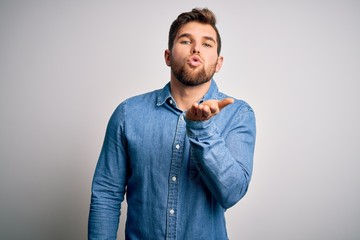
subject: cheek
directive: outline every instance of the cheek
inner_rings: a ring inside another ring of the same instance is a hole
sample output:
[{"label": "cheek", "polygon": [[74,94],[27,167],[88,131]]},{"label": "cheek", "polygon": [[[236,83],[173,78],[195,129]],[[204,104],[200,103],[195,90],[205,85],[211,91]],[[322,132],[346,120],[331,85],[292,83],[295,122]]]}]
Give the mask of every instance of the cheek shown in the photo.
[{"label": "cheek", "polygon": [[211,55],[210,57],[209,55],[208,61],[209,65],[215,66],[219,64],[217,64],[218,62],[218,56],[216,55]]},{"label": "cheek", "polygon": [[208,62],[212,62],[213,63],[217,61],[218,59],[218,54],[214,51],[210,51],[205,54],[207,55],[203,57],[205,57],[210,61]]},{"label": "cheek", "polygon": [[174,63],[180,64],[182,65],[186,63],[186,57],[181,55],[175,54],[173,54],[171,58],[171,62]]},{"label": "cheek", "polygon": [[174,44],[173,48],[172,49],[172,53],[174,54],[178,54],[176,55],[181,54],[179,55],[183,54],[188,51],[188,45],[178,44]]}]

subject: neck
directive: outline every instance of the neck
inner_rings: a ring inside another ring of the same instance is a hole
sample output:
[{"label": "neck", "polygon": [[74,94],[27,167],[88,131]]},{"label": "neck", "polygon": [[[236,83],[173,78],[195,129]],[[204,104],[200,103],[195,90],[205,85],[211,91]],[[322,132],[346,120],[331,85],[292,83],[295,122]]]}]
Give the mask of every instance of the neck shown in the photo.
[{"label": "neck", "polygon": [[211,83],[211,81],[201,84],[197,86],[189,86],[185,85],[177,80],[173,78],[172,78],[170,82],[170,85],[171,93],[175,100],[178,108],[184,111],[188,110],[192,105],[200,100],[207,92],[210,87]]}]

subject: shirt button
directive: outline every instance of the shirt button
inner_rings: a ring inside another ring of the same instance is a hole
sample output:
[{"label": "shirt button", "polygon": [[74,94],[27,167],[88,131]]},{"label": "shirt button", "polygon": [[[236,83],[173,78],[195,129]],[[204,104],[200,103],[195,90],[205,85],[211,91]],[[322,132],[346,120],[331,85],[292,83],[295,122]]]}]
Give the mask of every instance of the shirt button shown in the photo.
[{"label": "shirt button", "polygon": [[169,213],[172,215],[176,212],[172,209],[170,209]]},{"label": "shirt button", "polygon": [[180,145],[178,144],[177,143],[175,147],[177,148],[175,149],[180,149]]},{"label": "shirt button", "polygon": [[169,101],[170,104],[173,104],[173,100],[171,98]]},{"label": "shirt button", "polygon": [[173,183],[174,182],[177,180],[176,176],[173,176],[172,179]]}]

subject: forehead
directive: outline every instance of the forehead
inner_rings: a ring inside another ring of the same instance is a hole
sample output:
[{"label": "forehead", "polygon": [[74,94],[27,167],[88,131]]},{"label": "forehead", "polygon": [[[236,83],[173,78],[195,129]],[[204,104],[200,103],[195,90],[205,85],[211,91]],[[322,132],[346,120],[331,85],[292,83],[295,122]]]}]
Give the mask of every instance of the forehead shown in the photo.
[{"label": "forehead", "polygon": [[188,23],[187,23],[180,28],[176,36],[176,38],[182,35],[187,34],[194,37],[210,37],[214,39],[215,40],[217,39],[216,32],[213,27],[209,24],[207,24],[196,22],[190,22]]}]

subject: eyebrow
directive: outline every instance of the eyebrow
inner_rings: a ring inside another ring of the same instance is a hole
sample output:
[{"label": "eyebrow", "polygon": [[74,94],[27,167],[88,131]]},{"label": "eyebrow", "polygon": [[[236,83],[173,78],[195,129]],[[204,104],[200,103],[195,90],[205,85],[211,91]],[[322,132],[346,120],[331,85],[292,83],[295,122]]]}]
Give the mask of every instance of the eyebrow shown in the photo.
[{"label": "eyebrow", "polygon": [[[184,33],[180,35],[176,38],[179,39],[183,37],[192,38],[192,35],[188,33]],[[204,39],[212,41],[215,43],[216,43],[216,41],[213,37],[209,36],[203,36]]]}]

